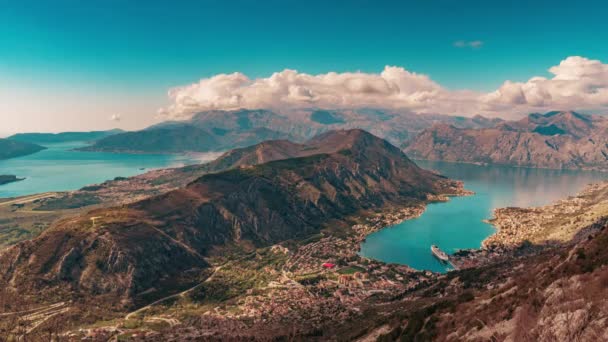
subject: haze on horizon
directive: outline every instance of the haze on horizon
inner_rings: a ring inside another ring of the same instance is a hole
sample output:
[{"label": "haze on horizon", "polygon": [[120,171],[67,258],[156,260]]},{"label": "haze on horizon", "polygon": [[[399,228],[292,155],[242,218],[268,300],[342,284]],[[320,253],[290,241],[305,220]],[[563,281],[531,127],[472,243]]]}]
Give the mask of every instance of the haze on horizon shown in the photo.
[{"label": "haze on horizon", "polygon": [[24,1],[0,4],[0,114],[3,120],[0,136],[18,132],[96,130],[115,128],[139,129],[163,120],[185,118],[200,109],[270,108],[285,111],[309,107],[336,108],[374,107],[423,113],[516,117],[534,111],[568,109],[604,113],[608,110],[608,31],[605,27],[606,2],[599,1],[517,1],[505,2],[432,0],[428,1],[351,1],[347,2],[239,1],[150,1],[145,3],[130,1],[83,2],[71,0],[45,1]]}]

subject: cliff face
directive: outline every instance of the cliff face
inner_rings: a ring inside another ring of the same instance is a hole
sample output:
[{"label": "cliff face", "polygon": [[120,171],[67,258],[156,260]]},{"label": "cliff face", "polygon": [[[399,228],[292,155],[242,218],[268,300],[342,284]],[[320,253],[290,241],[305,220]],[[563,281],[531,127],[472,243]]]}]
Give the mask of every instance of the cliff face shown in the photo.
[{"label": "cliff face", "polygon": [[122,207],[96,210],[77,218],[61,221],[34,240],[16,245],[0,254],[0,268],[7,270],[1,277],[22,293],[43,293],[48,290],[67,290],[93,298],[120,298],[128,305],[153,288],[157,291],[171,291],[192,283],[207,265],[204,258],[212,247],[246,241],[257,246],[266,246],[283,240],[306,236],[319,230],[330,219],[342,219],[361,210],[391,204],[425,200],[427,195],[450,191],[453,182],[419,168],[398,149],[385,141],[360,130],[329,132],[306,146],[292,147],[309,156],[274,161],[256,166],[246,166],[203,176],[183,188]]},{"label": "cliff face", "polygon": [[460,162],[490,163],[529,167],[561,169],[587,169],[608,170],[608,120],[602,117],[585,115],[572,112],[551,112],[546,114],[533,114],[521,121],[501,123],[494,128],[480,129],[460,129],[447,125],[436,125],[426,130],[403,146],[405,151],[414,158]]}]

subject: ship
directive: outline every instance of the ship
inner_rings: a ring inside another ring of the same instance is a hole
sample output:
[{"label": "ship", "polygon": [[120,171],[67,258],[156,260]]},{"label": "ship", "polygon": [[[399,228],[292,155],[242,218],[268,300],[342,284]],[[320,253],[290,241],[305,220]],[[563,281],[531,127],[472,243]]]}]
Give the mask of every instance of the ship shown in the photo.
[{"label": "ship", "polygon": [[449,262],[449,258],[448,255],[437,246],[435,245],[431,245],[431,251],[434,256],[442,262]]}]

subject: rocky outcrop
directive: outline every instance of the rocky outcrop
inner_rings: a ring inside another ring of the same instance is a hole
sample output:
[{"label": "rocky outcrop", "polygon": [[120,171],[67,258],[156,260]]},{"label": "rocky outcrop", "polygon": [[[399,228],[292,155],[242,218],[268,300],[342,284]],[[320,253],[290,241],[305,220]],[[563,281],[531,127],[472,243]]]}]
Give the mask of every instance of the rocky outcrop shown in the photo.
[{"label": "rocky outcrop", "polygon": [[426,130],[403,145],[404,151],[414,158],[423,159],[487,164],[491,163],[517,166],[559,169],[585,169],[608,170],[608,119],[598,116],[585,115],[573,112],[552,112],[545,114],[532,114],[521,121],[500,123],[495,128],[477,129],[460,129],[446,124],[438,124]]}]

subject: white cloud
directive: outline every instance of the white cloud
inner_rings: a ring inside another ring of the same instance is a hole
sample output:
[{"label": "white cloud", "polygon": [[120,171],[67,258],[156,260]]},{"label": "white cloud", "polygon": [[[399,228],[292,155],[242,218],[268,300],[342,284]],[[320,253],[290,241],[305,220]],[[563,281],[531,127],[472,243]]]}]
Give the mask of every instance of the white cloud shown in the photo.
[{"label": "white cloud", "polygon": [[585,108],[605,111],[608,107],[608,64],[578,56],[573,56],[561,61],[559,65],[551,67],[549,71],[554,75],[552,78],[534,77],[525,82],[513,82],[507,81],[497,90],[481,97],[484,109],[490,111],[503,110],[512,107],[517,107],[531,109],[537,108],[541,109],[546,108],[569,109]]},{"label": "white cloud", "polygon": [[121,115],[119,114],[114,114],[110,117],[110,121],[112,121],[119,122],[121,119]]},{"label": "white cloud", "polygon": [[455,41],[453,44],[454,47],[463,48],[471,48],[475,49],[479,48],[484,44],[483,42],[479,40],[470,41],[458,40],[460,41]]},{"label": "white cloud", "polygon": [[315,107],[324,108],[346,108],[369,107],[406,110],[421,113],[437,113],[467,115],[483,114],[494,116],[509,114],[523,114],[533,111],[560,109],[589,109],[608,110],[608,65],[581,57],[569,57],[556,66],[550,68],[553,78],[534,77],[524,83],[507,81],[496,91],[485,93],[462,90],[448,90],[425,75],[412,72],[400,67],[386,66],[380,74],[356,72],[334,73],[312,75],[287,69],[273,74],[267,78],[251,79],[241,73],[219,74],[190,85],[169,90],[171,105],[160,111],[163,116],[175,119],[186,118],[199,111],[219,109],[224,110],[243,108],[266,108],[280,110]]}]

